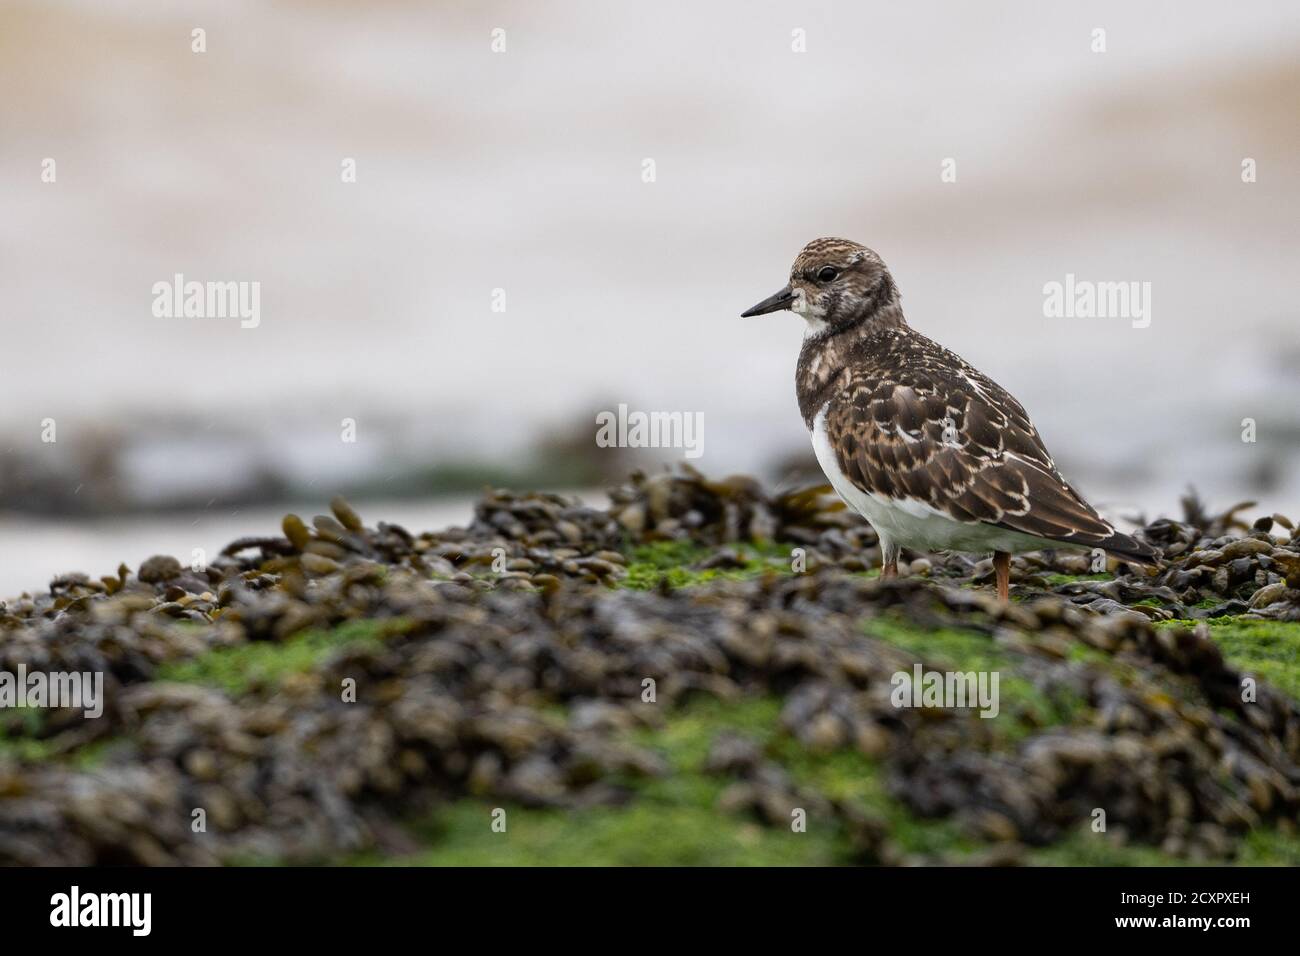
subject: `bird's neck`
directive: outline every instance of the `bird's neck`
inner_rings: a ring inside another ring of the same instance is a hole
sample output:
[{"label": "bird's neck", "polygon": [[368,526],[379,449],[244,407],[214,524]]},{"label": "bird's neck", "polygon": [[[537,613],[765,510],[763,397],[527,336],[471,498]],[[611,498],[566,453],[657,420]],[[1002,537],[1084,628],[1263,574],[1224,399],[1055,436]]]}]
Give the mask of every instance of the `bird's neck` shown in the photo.
[{"label": "bird's neck", "polygon": [[891,280],[887,280],[883,289],[869,300],[870,307],[862,309],[854,318],[840,325],[828,325],[819,330],[811,329],[804,339],[796,370],[796,393],[806,426],[811,430],[816,415],[840,386],[850,368],[870,361],[882,344],[876,341],[882,337],[891,338],[908,332],[898,293]]},{"label": "bird's neck", "polygon": [[906,323],[901,305],[901,295],[890,274],[885,272],[876,286],[863,300],[861,307],[844,331],[857,327],[865,326],[871,331],[887,328],[904,327]]}]

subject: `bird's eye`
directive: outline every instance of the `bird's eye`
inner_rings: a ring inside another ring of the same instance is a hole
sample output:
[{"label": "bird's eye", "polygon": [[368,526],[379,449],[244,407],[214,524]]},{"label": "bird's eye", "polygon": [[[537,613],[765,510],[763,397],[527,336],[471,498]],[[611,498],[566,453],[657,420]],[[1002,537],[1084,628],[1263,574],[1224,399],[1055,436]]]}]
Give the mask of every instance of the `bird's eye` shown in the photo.
[{"label": "bird's eye", "polygon": [[839,274],[838,270],[832,266],[824,266],[817,274],[818,280],[822,282],[829,282],[834,280]]}]

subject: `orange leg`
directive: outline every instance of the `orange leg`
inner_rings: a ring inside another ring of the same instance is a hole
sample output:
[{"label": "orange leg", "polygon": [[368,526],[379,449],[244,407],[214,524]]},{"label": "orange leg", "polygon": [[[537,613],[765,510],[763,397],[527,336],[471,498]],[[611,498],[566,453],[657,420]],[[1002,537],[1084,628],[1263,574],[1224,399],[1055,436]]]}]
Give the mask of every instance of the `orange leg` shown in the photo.
[{"label": "orange leg", "polygon": [[1009,552],[995,551],[993,557],[993,562],[996,574],[998,597],[1004,601],[1009,600],[1010,560],[1011,556]]}]

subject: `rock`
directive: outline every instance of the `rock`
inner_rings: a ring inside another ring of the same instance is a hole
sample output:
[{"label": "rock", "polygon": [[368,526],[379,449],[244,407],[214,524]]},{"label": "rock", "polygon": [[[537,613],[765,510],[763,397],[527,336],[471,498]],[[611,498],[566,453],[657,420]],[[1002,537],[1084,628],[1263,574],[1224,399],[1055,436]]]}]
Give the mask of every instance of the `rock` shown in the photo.
[{"label": "rock", "polygon": [[170,581],[181,576],[183,569],[179,561],[174,557],[166,555],[154,555],[147,559],[141,564],[137,577],[143,582],[153,584]]},{"label": "rock", "polygon": [[704,768],[707,773],[733,775],[750,773],[757,769],[762,760],[762,751],[756,741],[738,734],[726,733],[718,736],[713,742],[705,761]]},{"label": "rock", "polygon": [[1285,583],[1275,583],[1259,588],[1251,597],[1248,602],[1249,607],[1254,608],[1264,607],[1284,599],[1290,590]]},{"label": "rock", "polygon": [[[50,714],[39,742],[61,758],[21,764],[8,750],[0,759],[0,862],[222,864],[249,850],[286,863],[330,859],[390,841],[409,805],[467,797],[571,810],[637,799],[635,780],[677,771],[629,736],[674,720],[699,700],[780,699],[781,717],[759,735],[715,734],[703,767],[732,778],[721,804],[786,830],[796,808],[816,827],[838,824],[849,860],[900,862],[884,823],[797,782],[770,754],[847,763],[870,755],[889,795],[917,814],[956,819],[991,846],[982,858],[1019,860],[1023,846],[1053,843],[1102,805],[1131,824],[1128,839],[1215,861],[1229,857],[1250,827],[1289,821],[1295,814],[1300,708],[1265,680],[1249,707],[1208,626],[1191,632],[1147,619],[1234,614],[1281,620],[1300,612],[1295,584],[1300,555],[1272,544],[1268,527],[1245,533],[1229,513],[1153,522],[1139,533],[1167,556],[1158,574],[1046,586],[1049,574],[1088,574],[1087,556],[1058,552],[1016,558],[1017,602],[1006,606],[981,585],[992,568],[963,554],[910,556],[907,578],[881,583],[849,572],[879,563],[879,543],[867,523],[814,489],[771,496],[750,480],[713,481],[691,472],[635,479],[611,492],[609,510],[591,509],[557,495],[485,493],[469,527],[412,534],[393,524],[371,528],[341,499],[309,526],[287,515],[279,535],[238,539],[201,573],[162,556],[106,576],[60,575],[46,592],[0,603],[0,671],[25,666],[104,673],[108,707],[100,722]],[[776,560],[767,574],[687,589],[623,590],[633,546],[680,540],[714,568],[750,567],[741,550],[763,540],[806,549],[803,574]],[[897,708],[890,701],[892,676],[919,661],[929,670],[995,665],[1003,675],[1003,713],[993,722],[961,707]],[[253,673],[212,666],[229,649],[277,662]],[[186,824],[196,800],[209,809],[209,832],[199,837]],[[77,765],[89,743],[115,741],[91,771]],[[0,735],[27,733],[0,713]]]}]

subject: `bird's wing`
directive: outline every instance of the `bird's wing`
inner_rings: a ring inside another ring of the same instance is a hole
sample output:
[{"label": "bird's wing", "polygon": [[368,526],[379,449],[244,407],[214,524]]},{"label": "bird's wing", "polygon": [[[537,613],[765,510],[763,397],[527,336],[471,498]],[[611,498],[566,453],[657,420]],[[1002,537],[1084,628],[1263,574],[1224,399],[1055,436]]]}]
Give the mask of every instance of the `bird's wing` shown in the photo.
[{"label": "bird's wing", "polygon": [[1063,479],[1023,407],[1004,389],[947,350],[930,355],[920,353],[887,375],[878,370],[849,371],[845,382],[827,406],[824,428],[841,470],[861,490],[890,498],[919,500],[956,521],[987,524],[1077,546],[1125,550],[1132,539],[1119,534]]}]

